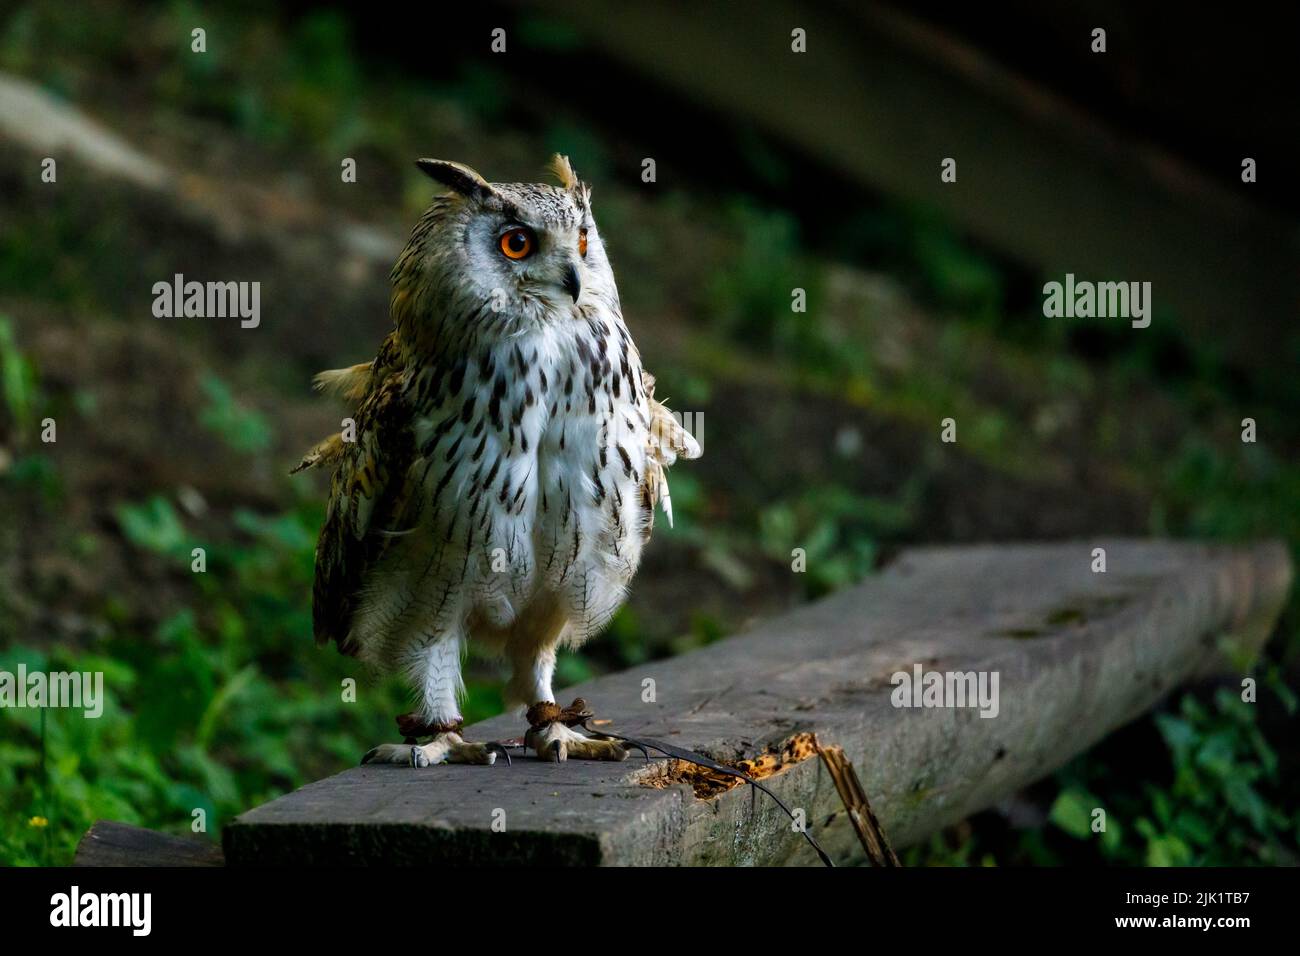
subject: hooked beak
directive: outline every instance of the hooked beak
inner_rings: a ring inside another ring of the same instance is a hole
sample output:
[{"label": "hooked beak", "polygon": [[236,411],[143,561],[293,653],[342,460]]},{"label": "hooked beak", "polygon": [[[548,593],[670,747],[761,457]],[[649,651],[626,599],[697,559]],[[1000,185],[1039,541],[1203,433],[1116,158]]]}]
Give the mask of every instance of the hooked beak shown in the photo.
[{"label": "hooked beak", "polygon": [[576,264],[569,262],[566,267],[566,270],[561,283],[562,287],[571,297],[574,302],[578,300],[581,290],[581,284]]}]

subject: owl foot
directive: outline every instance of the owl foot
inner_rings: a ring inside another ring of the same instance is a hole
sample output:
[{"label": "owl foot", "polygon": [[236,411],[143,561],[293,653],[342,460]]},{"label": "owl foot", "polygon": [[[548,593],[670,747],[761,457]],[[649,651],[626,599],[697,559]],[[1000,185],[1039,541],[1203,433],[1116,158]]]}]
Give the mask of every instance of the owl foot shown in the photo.
[{"label": "owl foot", "polygon": [[551,701],[540,701],[529,708],[526,715],[530,728],[524,739],[525,748],[531,747],[542,760],[561,762],[569,758],[620,761],[626,758],[628,750],[618,741],[584,734],[573,728],[594,717],[583,698],[576,698],[569,707],[563,708]]},{"label": "owl foot", "polygon": [[372,749],[363,756],[361,764],[386,763],[419,768],[442,763],[460,763],[492,765],[499,754],[504,756],[507,764],[511,763],[510,754],[500,742],[476,743],[466,742],[458,734],[449,732],[435,735],[433,739],[424,745],[404,744],[383,744]]},{"label": "owl foot", "polygon": [[627,757],[627,751],[619,741],[597,739],[583,734],[559,721],[555,721],[538,727],[531,728],[525,736],[525,746],[533,749],[542,760],[560,762],[569,758],[622,761]]}]

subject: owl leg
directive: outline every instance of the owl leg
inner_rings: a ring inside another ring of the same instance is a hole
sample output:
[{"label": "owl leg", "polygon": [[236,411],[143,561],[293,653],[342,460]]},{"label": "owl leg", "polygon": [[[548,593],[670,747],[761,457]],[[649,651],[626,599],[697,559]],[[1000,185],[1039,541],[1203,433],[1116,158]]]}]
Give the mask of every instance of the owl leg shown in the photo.
[{"label": "owl leg", "polygon": [[[481,743],[467,742],[459,734],[462,722],[456,697],[462,688],[460,669],[461,664],[459,640],[446,636],[415,649],[408,658],[407,674],[420,692],[421,706],[417,712],[397,717],[399,727],[408,740],[402,744],[384,744],[371,749],[362,759],[362,763],[391,763],[420,768],[441,763],[493,764],[500,753],[510,760],[505,747],[498,742]],[[415,737],[433,734],[428,744],[415,744]]]},{"label": "owl leg", "polygon": [[544,635],[543,641],[518,640],[506,649],[512,665],[512,675],[506,689],[507,702],[513,704],[532,704],[527,711],[530,729],[525,736],[525,746],[534,749],[543,760],[563,761],[569,758],[604,760],[624,760],[628,754],[618,741],[593,739],[566,725],[561,719],[564,710],[554,703],[552,684],[556,662],[556,643],[563,628],[562,621],[559,627],[545,626],[532,633]]}]

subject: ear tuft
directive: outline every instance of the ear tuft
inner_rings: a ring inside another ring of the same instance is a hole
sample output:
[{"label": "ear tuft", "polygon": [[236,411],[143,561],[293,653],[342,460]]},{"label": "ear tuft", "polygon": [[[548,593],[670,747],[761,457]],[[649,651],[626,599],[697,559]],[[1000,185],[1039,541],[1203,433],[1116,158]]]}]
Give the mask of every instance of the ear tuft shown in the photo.
[{"label": "ear tuft", "polygon": [[555,174],[563,188],[567,190],[573,190],[579,185],[579,180],[572,167],[569,158],[556,152],[552,158],[550,164],[551,171]]},{"label": "ear tuft", "polygon": [[473,198],[482,198],[492,193],[491,185],[477,172],[467,165],[450,161],[422,158],[416,160],[416,166],[432,179],[462,195]]}]

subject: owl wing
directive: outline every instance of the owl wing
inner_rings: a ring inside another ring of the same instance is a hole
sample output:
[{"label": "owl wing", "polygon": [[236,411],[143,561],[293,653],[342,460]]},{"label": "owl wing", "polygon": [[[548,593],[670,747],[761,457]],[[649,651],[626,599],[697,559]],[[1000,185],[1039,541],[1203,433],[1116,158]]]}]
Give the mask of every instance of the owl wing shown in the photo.
[{"label": "owl wing", "polygon": [[334,639],[340,651],[354,655],[356,648],[349,638],[357,597],[366,577],[395,537],[386,532],[400,527],[411,494],[410,467],[416,456],[412,427],[412,408],[404,397],[405,373],[394,372],[378,383],[360,405],[356,415],[357,441],[343,444],[337,456],[338,464],[333,476],[325,523],[317,544],[313,598],[313,628],[318,645]]},{"label": "owl wing", "polygon": [[[381,385],[400,365],[401,344],[397,332],[387,335],[374,361],[339,369],[325,370],[314,376],[314,387],[318,392],[345,400],[351,404],[364,403],[377,385]],[[333,465],[340,461],[347,449],[341,433],[335,433],[320,441],[308,451],[289,474],[295,474],[306,469]]]},{"label": "owl wing", "polygon": [[672,509],[665,472],[679,458],[692,459],[700,457],[701,449],[697,441],[682,425],[665,404],[654,398],[655,378],[647,372],[643,372],[642,377],[646,389],[650,423],[647,447],[647,465],[642,493],[649,504],[652,515],[654,503],[660,503],[671,527],[673,522]]}]

